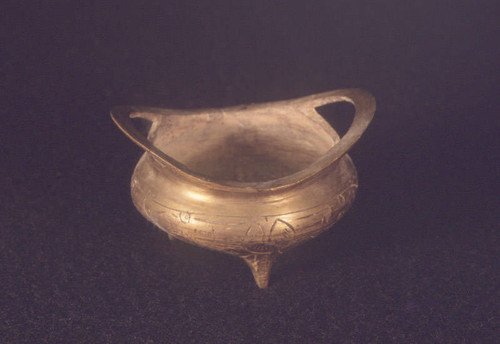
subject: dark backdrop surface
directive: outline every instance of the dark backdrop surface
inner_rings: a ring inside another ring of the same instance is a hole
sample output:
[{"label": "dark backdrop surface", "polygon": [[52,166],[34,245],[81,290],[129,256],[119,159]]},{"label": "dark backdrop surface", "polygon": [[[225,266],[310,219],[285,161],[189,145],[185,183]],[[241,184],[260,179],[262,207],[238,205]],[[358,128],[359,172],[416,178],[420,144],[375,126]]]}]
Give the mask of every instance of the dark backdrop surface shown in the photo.
[{"label": "dark backdrop surface", "polygon": [[[498,340],[499,280],[499,140],[498,5],[496,1],[314,1],[127,1],[46,3],[1,1],[0,141],[3,158],[0,173],[0,331],[3,343],[39,342],[132,343],[490,343]],[[114,105],[131,104],[186,108],[215,107],[292,98],[333,89],[361,87],[375,94],[378,112],[366,133],[350,154],[358,169],[360,186],[355,204],[341,222],[320,237],[282,256],[274,266],[269,289],[258,290],[248,269],[240,259],[169,241],[165,234],[141,217],[131,204],[128,181],[141,152],[112,123],[107,112]]]}]

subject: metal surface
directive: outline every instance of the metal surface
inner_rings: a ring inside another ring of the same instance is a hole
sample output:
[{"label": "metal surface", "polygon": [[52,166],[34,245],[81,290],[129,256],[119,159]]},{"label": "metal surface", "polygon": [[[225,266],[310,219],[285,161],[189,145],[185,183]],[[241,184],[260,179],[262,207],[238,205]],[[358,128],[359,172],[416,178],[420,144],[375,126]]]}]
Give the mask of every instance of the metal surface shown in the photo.
[{"label": "metal surface", "polygon": [[[353,201],[358,183],[355,167],[346,153],[360,137],[373,117],[375,109],[374,97],[358,88],[333,91],[291,100],[218,109],[207,109],[190,111],[137,107],[116,107],[111,112],[112,119],[125,134],[146,151],[139,161],[132,176],[131,188],[133,202],[142,215],[168,233],[169,237],[178,239],[203,247],[239,256],[248,264],[259,288],[267,287],[273,261],[285,250],[312,238],[329,228],[342,217]],[[354,120],[346,134],[340,139],[337,133],[314,109],[320,106],[341,101],[351,102],[355,108]],[[147,139],[136,129],[130,118],[143,118],[152,122]]]}]

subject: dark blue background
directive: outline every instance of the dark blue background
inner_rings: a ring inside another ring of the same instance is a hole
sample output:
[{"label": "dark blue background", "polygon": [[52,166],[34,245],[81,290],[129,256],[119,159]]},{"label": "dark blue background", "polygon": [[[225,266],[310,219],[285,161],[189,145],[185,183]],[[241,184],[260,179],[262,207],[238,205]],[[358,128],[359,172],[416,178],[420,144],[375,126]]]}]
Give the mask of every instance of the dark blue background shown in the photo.
[{"label": "dark blue background", "polygon": [[[316,1],[140,1],[46,3],[1,1],[0,141],[3,159],[0,176],[0,332],[4,343],[32,342],[309,343],[492,343],[498,332],[499,285],[499,161],[500,157],[498,7],[497,1]],[[170,243],[166,235],[142,218],[130,202],[129,179],[141,152],[112,123],[107,112],[113,105],[130,104],[186,108],[215,107],[291,98],[348,86],[365,88],[377,98],[377,111],[372,125],[350,154],[359,170],[360,188],[354,206],[341,222],[323,236],[282,256],[275,265],[268,290],[257,290],[248,267],[239,259],[178,243]]]}]

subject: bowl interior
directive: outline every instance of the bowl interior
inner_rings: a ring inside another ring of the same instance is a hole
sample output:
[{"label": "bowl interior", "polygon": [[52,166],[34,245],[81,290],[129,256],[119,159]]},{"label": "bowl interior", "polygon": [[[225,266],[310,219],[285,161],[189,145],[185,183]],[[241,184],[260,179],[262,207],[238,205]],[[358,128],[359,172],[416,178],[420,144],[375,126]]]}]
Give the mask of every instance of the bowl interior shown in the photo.
[{"label": "bowl interior", "polygon": [[313,117],[302,114],[267,110],[248,113],[237,112],[214,115],[204,114],[165,117],[149,137],[157,147],[195,172],[219,180],[227,180],[241,182],[261,182],[284,177],[304,169],[328,151],[339,139],[337,134],[321,116]]}]

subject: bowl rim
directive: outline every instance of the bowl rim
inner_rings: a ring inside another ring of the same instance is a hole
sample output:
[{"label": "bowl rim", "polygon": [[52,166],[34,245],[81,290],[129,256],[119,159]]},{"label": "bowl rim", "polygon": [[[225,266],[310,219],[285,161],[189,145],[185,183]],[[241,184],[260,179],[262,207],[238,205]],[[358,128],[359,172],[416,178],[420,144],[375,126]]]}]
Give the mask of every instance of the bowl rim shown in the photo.
[{"label": "bowl rim", "polygon": [[[121,131],[142,149],[151,154],[160,165],[197,184],[215,189],[239,192],[256,192],[271,191],[295,186],[313,177],[334,164],[347,153],[359,139],[366,129],[374,116],[376,105],[374,97],[369,93],[361,89],[341,89],[293,99],[254,104],[236,106],[218,109],[178,110],[147,107],[127,106],[114,107],[110,113],[112,119]],[[255,182],[243,182],[220,180],[200,174],[192,170],[177,160],[171,157],[158,148],[135,128],[131,118],[138,117],[149,119],[154,122],[157,114],[165,115],[182,114],[197,114],[221,111],[226,112],[249,111],[273,107],[291,106],[299,108],[303,114],[316,121],[324,119],[320,114],[313,110],[320,106],[338,102],[348,102],[353,104],[355,111],[353,120],[345,135],[324,154],[305,168],[289,175],[275,179]],[[143,112],[142,116],[134,116],[134,113]],[[149,113],[149,117],[143,113]]]}]

